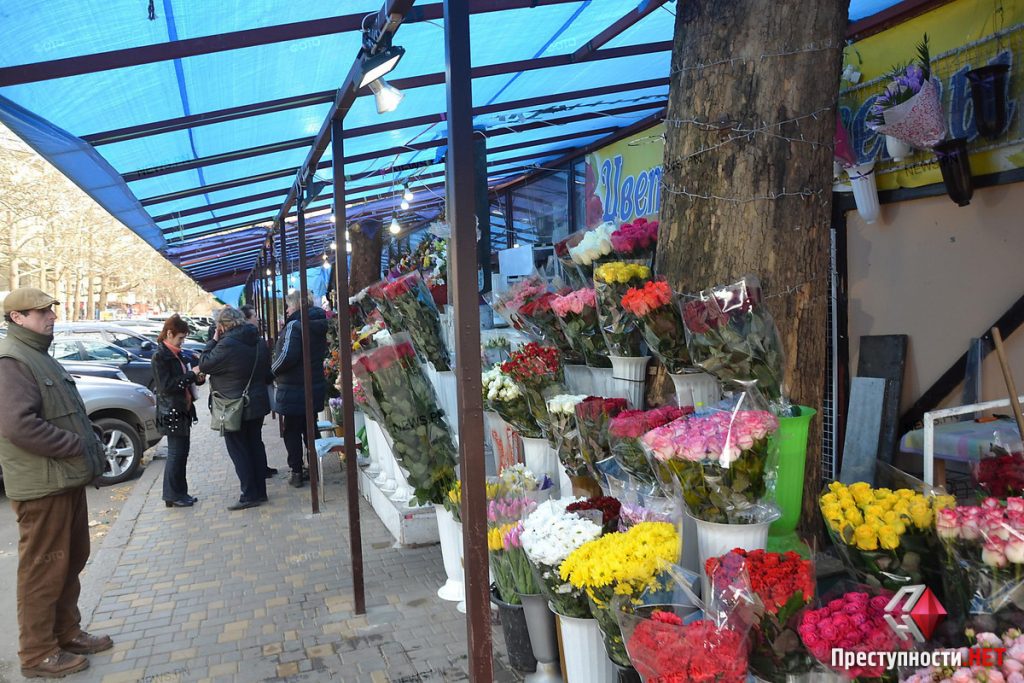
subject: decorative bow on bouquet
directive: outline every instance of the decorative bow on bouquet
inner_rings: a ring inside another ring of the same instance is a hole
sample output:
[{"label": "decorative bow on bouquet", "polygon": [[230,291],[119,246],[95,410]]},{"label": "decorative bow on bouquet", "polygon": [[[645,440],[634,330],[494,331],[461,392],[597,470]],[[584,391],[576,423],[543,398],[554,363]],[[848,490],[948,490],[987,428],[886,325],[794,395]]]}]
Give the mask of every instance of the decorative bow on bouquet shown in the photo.
[{"label": "decorative bow on bouquet", "polygon": [[692,365],[686,343],[686,335],[679,302],[667,283],[663,279],[646,282],[642,287],[629,289],[624,295],[621,302],[623,308],[639,320],[643,338],[651,352],[656,356],[669,373],[681,373]]},{"label": "decorative bow on bouquet", "polygon": [[418,272],[411,272],[384,286],[383,294],[393,312],[401,322],[401,328],[409,332],[417,350],[422,354],[424,360],[431,362],[437,371],[450,371],[450,362],[443,338],[438,310],[430,293]]},{"label": "decorative bow on bouquet", "polygon": [[931,81],[930,60],[927,33],[917,48],[917,59],[904,66],[895,68],[891,74],[892,79],[882,94],[877,97],[869,109],[865,122],[868,127],[877,132],[897,138],[917,148],[924,149],[933,147],[944,139],[946,134],[945,118],[939,95],[938,87]]},{"label": "decorative bow on bouquet", "polygon": [[599,266],[594,270],[594,280],[597,304],[598,318],[610,355],[624,357],[640,357],[643,338],[640,331],[637,318],[622,305],[624,295],[633,287],[640,287],[651,278],[650,266],[635,262],[617,261]]}]

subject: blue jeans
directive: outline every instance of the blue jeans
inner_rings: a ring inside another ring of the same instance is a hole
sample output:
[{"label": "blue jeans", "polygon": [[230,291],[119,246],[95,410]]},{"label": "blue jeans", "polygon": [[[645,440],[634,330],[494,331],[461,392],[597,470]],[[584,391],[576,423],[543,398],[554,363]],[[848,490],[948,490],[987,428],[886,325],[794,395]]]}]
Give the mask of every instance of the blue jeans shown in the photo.
[{"label": "blue jeans", "polygon": [[167,435],[167,456],[163,476],[163,500],[172,502],[184,500],[188,495],[188,487],[186,479],[186,468],[190,445],[190,433],[186,431],[185,435]]}]

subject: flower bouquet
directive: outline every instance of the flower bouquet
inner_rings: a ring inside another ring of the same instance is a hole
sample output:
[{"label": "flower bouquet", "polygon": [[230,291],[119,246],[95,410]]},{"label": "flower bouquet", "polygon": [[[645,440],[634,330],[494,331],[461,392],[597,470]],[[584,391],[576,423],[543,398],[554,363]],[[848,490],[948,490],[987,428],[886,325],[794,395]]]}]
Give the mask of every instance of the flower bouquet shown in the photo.
[{"label": "flower bouquet", "polygon": [[614,250],[611,241],[611,235],[615,229],[613,223],[603,222],[592,230],[585,231],[577,244],[569,249],[570,258],[576,266],[582,279],[587,282],[592,282],[594,268],[612,255]]},{"label": "flower bouquet", "polygon": [[[969,634],[969,647],[974,648],[985,648],[992,652],[1000,652],[998,657],[993,656],[994,666],[934,666],[918,670],[903,679],[904,683],[933,683],[937,681],[959,683],[1024,683],[1024,635],[1018,627],[1009,629],[1000,637],[992,632]],[[965,665],[971,661],[968,646],[958,650]]]},{"label": "flower bouquet", "polygon": [[489,366],[503,362],[508,359],[511,349],[511,343],[506,335],[487,338],[482,344],[482,365]]},{"label": "flower bouquet", "polygon": [[551,304],[566,337],[569,341],[584,358],[589,367],[610,367],[607,347],[599,325],[596,306],[595,290],[591,288],[583,288],[555,297]]},{"label": "flower bouquet", "polygon": [[661,683],[745,683],[747,679],[747,646],[741,632],[728,627],[721,627],[713,621],[700,619],[686,621],[683,617],[664,606],[638,613],[649,617],[637,619],[635,626],[626,639],[626,646],[630,659],[643,680]]},{"label": "flower bouquet", "polygon": [[671,405],[646,411],[639,410],[625,411],[610,419],[608,427],[608,433],[610,452],[623,470],[634,478],[638,484],[648,485],[657,484],[657,479],[648,461],[640,439],[645,433],[669,423],[689,413],[693,413],[693,408],[681,409]]},{"label": "flower bouquet", "polygon": [[792,552],[772,553],[761,550],[748,551],[737,548],[722,556],[707,559],[705,572],[719,581],[734,582],[741,572],[746,572],[752,590],[760,600],[755,612],[756,620],[751,631],[750,668],[761,679],[775,683],[786,683],[787,675],[798,675],[810,672],[815,663],[801,645],[797,632],[800,621],[800,612],[814,597],[815,581],[810,561]]},{"label": "flower bouquet", "polygon": [[499,363],[482,374],[482,388],[486,408],[495,412],[523,437],[532,438],[540,438],[542,434],[540,427],[523,394],[509,375],[503,372]]},{"label": "flower bouquet", "polygon": [[375,400],[371,401],[363,385],[358,379],[353,378],[353,396],[356,409],[360,410],[370,419],[382,425],[384,424],[384,416]]},{"label": "flower bouquet", "polygon": [[579,231],[554,244],[554,254],[558,261],[565,285],[574,289],[591,286],[591,278],[582,275],[570,255],[570,249],[577,246],[583,237],[585,231]]},{"label": "flower bouquet", "polygon": [[547,409],[547,398],[561,392],[563,376],[559,351],[553,347],[530,342],[511,354],[509,360],[501,364],[501,371],[510,377],[525,397],[531,412],[543,431],[548,430],[549,420]]},{"label": "flower bouquet", "polygon": [[[437,371],[450,371],[450,360],[443,338],[438,310],[429,291],[418,272],[414,272],[402,276],[393,282],[384,286],[383,293],[390,307],[401,322],[401,329],[408,331],[417,349],[425,361],[431,362]],[[395,327],[389,325],[394,332]]]},{"label": "flower bouquet", "polygon": [[560,577],[574,587],[585,591],[594,617],[600,626],[609,658],[619,666],[629,666],[630,662],[611,601],[614,596],[622,596],[626,599],[636,598],[647,589],[657,590],[663,585],[659,580],[661,572],[676,559],[678,552],[678,535],[673,525],[661,522],[644,522],[624,532],[610,533],[584,544],[571,553],[560,566]]},{"label": "flower bouquet", "polygon": [[979,459],[972,462],[972,476],[977,487],[988,495],[997,498],[1004,498],[1012,496],[1024,496],[1024,443],[1017,441],[1012,444],[1003,444],[997,435],[996,441],[991,444],[988,452],[981,453]]},{"label": "flower bouquet", "polygon": [[382,419],[381,425],[391,437],[394,454],[399,463],[408,473],[407,478],[414,491],[414,499],[419,503],[442,504],[455,480],[456,451],[451,438],[451,431],[440,410],[431,385],[424,375],[407,334],[396,335],[394,345],[382,346],[359,355],[353,362],[353,372],[365,393],[368,403],[374,403]]},{"label": "flower bouquet", "polygon": [[[600,523],[605,534],[618,530],[621,504],[617,499],[607,496],[599,496],[573,502],[566,506],[565,511],[579,514]],[[586,511],[594,511],[594,514],[587,514]]]},{"label": "flower bouquet", "polygon": [[554,345],[563,356],[563,362],[569,364],[583,364],[583,355],[575,349],[568,338],[552,305],[557,296],[550,292],[545,292],[525,302],[519,310],[519,317],[526,325],[527,330],[533,330],[533,335],[538,341]]},{"label": "flower bouquet", "polygon": [[760,391],[771,401],[779,401],[782,395],[783,363],[782,345],[774,321],[762,302],[762,294],[758,278],[749,275],[735,284],[703,291],[697,299],[686,302],[683,307],[684,324],[689,334],[688,347],[693,363],[722,380],[757,380]]},{"label": "flower bouquet", "polygon": [[834,544],[847,565],[859,579],[871,585],[898,591],[901,586],[927,583],[922,575],[927,559],[934,552],[930,531],[936,510],[951,503],[949,497],[939,496],[930,498],[910,489],[874,489],[864,481],[848,485],[833,481],[819,501],[823,517]]},{"label": "flower bouquet", "polygon": [[622,306],[623,297],[631,287],[642,286],[651,276],[650,266],[635,262],[618,261],[600,265],[593,271],[599,323],[607,345],[610,356],[629,357],[641,357],[642,339],[637,318]]},{"label": "flower bouquet", "polygon": [[946,134],[945,118],[937,86],[931,81],[930,60],[927,33],[917,47],[918,54],[916,61],[894,69],[891,75],[892,80],[869,108],[865,123],[872,130],[901,140],[915,147],[923,149],[933,147],[944,139]]},{"label": "flower bouquet", "polygon": [[[559,459],[566,472],[572,477],[584,476],[587,474],[586,463],[579,454],[579,433],[576,425],[575,406],[587,397],[583,395],[559,394],[547,400],[547,410],[549,417],[548,427],[546,434],[548,441],[558,454]],[[563,496],[568,495],[569,491],[562,491]]]},{"label": "flower bouquet", "polygon": [[461,509],[462,489],[461,480],[456,480],[448,492],[443,502],[443,506],[452,516],[457,523],[461,523]]},{"label": "flower bouquet", "polygon": [[520,537],[523,548],[537,578],[539,587],[557,614],[577,618],[590,618],[590,612],[585,593],[580,589],[576,589],[559,575],[559,567],[569,554],[584,544],[598,538],[602,532],[601,526],[588,519],[566,511],[564,500],[550,500],[542,503],[525,518],[523,532]]},{"label": "flower bouquet", "polygon": [[642,287],[628,289],[621,301],[622,308],[639,320],[643,338],[650,350],[665,367],[667,372],[676,374],[681,373],[691,366],[690,356],[686,345],[686,335],[678,300],[664,280],[647,281]]},{"label": "flower bouquet", "polygon": [[610,239],[614,251],[620,258],[644,260],[648,266],[652,265],[658,236],[659,221],[649,221],[644,217],[639,217],[630,223],[623,224],[611,234]]},{"label": "flower bouquet", "polygon": [[945,604],[953,615],[977,629],[994,632],[1002,627],[1024,625],[1024,498],[1011,497],[1002,502],[992,497],[985,499],[980,506],[963,506],[938,510],[935,521],[936,531],[946,550],[946,565],[942,577],[947,578]]},{"label": "flower bouquet", "polygon": [[371,302],[375,309],[381,316],[386,326],[391,332],[396,333],[404,331],[401,319],[399,315],[391,306],[389,301],[384,294],[384,287],[388,284],[388,280],[381,280],[366,287],[364,301]]},{"label": "flower bouquet", "polygon": [[520,278],[510,285],[507,290],[493,297],[489,302],[493,309],[515,329],[539,338],[540,333],[537,329],[529,325],[520,315],[519,311],[526,303],[548,292],[546,284],[538,275],[534,274],[529,276]]},{"label": "flower bouquet", "polygon": [[592,476],[600,482],[604,480],[602,471],[604,462],[611,458],[608,430],[609,420],[628,408],[626,399],[595,397],[588,397],[575,406],[575,410],[580,439],[580,454],[587,464]]},{"label": "flower bouquet", "polygon": [[769,412],[761,410],[738,410],[717,412],[706,416],[682,418],[652,430],[641,437],[640,441],[646,451],[653,470],[667,490],[678,486],[689,512],[694,518],[707,522],[734,524],[762,523],[769,491],[768,485],[772,468],[777,465],[771,436],[778,428],[778,419]]},{"label": "flower bouquet", "polygon": [[832,651],[840,648],[848,652],[893,652],[910,647],[910,641],[903,641],[885,621],[886,607],[892,596],[888,594],[873,595],[865,591],[852,591],[832,600],[819,609],[804,611],[797,631],[805,648],[821,663],[847,678],[860,680],[871,679],[881,679],[887,675],[885,663],[875,666],[832,667]]}]

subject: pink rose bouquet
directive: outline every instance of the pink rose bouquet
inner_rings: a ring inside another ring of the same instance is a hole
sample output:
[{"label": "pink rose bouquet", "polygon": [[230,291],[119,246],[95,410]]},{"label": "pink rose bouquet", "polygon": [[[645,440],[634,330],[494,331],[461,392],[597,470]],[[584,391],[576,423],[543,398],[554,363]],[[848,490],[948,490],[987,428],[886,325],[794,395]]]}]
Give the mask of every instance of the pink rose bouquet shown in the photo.
[{"label": "pink rose bouquet", "polygon": [[692,407],[681,409],[674,406],[666,406],[650,410],[634,410],[622,412],[610,420],[608,429],[610,452],[622,468],[641,484],[653,484],[657,481],[648,461],[639,439],[646,433],[694,411]]},{"label": "pink rose bouquet", "polygon": [[[945,667],[935,666],[918,670],[904,679],[904,683],[933,683],[937,681],[951,681],[955,683],[1024,683],[1024,637],[1018,627],[1007,631],[1000,637],[990,632],[977,634],[972,640],[971,646],[987,648],[991,650],[1002,650],[998,659],[993,656],[996,661],[995,666],[980,666]],[[959,650],[965,664],[970,663],[970,652],[968,647],[964,647]]]},{"label": "pink rose bouquet", "polygon": [[583,356],[587,364],[592,367],[609,367],[608,352],[604,338],[600,330],[596,305],[596,297],[594,288],[583,288],[554,297],[551,306],[565,336],[576,351]]},{"label": "pink rose bouquet", "polygon": [[623,224],[611,234],[610,240],[614,250],[621,258],[653,260],[657,241],[659,225],[659,221],[649,221],[644,217],[640,217],[629,223]]}]

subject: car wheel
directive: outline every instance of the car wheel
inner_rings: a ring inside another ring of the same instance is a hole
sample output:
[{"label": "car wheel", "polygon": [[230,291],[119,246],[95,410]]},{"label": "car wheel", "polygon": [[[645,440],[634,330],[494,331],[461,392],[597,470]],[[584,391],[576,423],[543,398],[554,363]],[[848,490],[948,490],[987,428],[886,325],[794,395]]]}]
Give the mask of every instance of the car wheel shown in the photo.
[{"label": "car wheel", "polygon": [[117,484],[132,478],[137,474],[142,462],[144,446],[136,429],[124,421],[114,418],[102,418],[94,422],[103,432],[102,440],[105,448],[106,466],[104,472],[101,476],[101,483],[105,485]]}]

